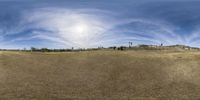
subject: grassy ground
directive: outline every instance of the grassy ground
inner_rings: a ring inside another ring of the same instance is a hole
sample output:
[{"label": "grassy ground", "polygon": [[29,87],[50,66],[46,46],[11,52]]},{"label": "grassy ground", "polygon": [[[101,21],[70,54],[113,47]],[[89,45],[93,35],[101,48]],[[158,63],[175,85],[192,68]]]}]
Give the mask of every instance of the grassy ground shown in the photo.
[{"label": "grassy ground", "polygon": [[0,52],[0,99],[3,100],[200,100],[200,52],[182,52],[160,51],[91,51],[89,52],[55,53],[36,53],[4,52]]}]

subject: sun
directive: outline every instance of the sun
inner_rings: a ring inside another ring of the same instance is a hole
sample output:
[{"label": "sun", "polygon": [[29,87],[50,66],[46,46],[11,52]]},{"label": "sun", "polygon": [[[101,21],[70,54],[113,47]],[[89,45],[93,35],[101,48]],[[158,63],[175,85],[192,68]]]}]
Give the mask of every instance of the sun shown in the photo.
[{"label": "sun", "polygon": [[93,33],[92,35],[91,29],[92,27],[89,22],[83,21],[79,21],[81,22],[74,22],[69,29],[70,30],[66,30],[66,34],[68,32],[71,34],[65,35],[67,34],[63,35],[67,38],[70,37],[69,40],[74,41],[74,43],[78,44],[80,47],[84,47],[87,43],[88,45],[88,41],[91,41],[90,37],[92,37]]},{"label": "sun", "polygon": [[79,24],[75,24],[73,28],[74,32],[78,35],[82,35],[80,36],[87,34],[88,30],[89,32],[88,25],[85,23],[77,23]]},{"label": "sun", "polygon": [[87,26],[84,24],[77,24],[77,26],[76,24],[74,28],[76,28],[74,30],[78,33],[83,33],[87,31]]}]

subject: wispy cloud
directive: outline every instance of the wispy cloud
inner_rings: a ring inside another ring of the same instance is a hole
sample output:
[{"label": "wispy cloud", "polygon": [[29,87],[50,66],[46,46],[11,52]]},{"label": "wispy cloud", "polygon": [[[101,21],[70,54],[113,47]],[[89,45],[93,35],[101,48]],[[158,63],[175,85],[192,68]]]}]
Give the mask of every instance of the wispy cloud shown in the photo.
[{"label": "wispy cloud", "polygon": [[[112,5],[106,4],[106,1],[102,1],[97,3],[93,2],[81,2],[85,5],[78,5],[75,1],[69,2],[73,5],[67,5],[70,7],[66,7],[59,3],[52,1],[49,3],[42,2],[41,4],[36,2],[31,1],[34,3],[33,7],[25,7],[24,4],[18,13],[9,13],[13,8],[0,14],[0,46],[3,47],[9,46],[14,47],[31,47],[29,46],[48,47],[53,48],[59,46],[60,48],[83,47],[112,46],[113,45],[127,45],[130,40],[135,44],[158,44],[163,43],[166,45],[179,44],[183,44],[193,46],[198,46],[200,47],[199,43],[200,35],[198,28],[199,21],[195,21],[199,18],[199,16],[195,9],[199,8],[195,5],[193,9],[194,2],[189,4],[187,2],[183,2],[183,4],[177,4],[180,6],[174,6],[169,2],[163,2],[154,1],[136,3],[134,2],[129,2],[135,4],[133,5],[127,2],[116,2]],[[163,6],[153,4],[156,2]],[[196,15],[196,17],[189,16],[191,15]],[[68,3],[68,2],[63,1],[63,3]],[[122,5],[119,9],[119,5]],[[98,5],[100,3],[103,5]],[[59,5],[62,5],[60,8]],[[188,7],[185,5],[189,5]],[[177,8],[177,10],[173,10]]]},{"label": "wispy cloud", "polygon": [[[41,8],[39,9],[34,9],[30,12],[25,11],[22,16],[18,28],[9,31],[4,35],[10,35],[21,34],[25,31],[26,33],[21,36],[16,37],[9,42],[13,43],[19,41],[33,40],[36,39],[46,40],[46,42],[61,44],[65,47],[96,47],[102,45],[106,46],[111,45],[121,45],[125,43],[123,42],[133,41],[138,44],[143,44],[141,43],[150,44],[157,44],[164,43],[168,45],[177,43],[184,43],[182,38],[174,31],[179,28],[164,22],[160,21],[155,21],[147,19],[138,18],[116,19],[117,15],[116,13],[112,13],[108,11],[101,10],[95,9],[76,9],[54,8]],[[82,32],[79,32],[78,27],[83,27],[87,28]],[[31,30],[26,32],[25,30]]]},{"label": "wispy cloud", "polygon": [[[177,28],[172,25],[165,23],[161,21],[154,21],[146,19],[137,18],[119,19],[121,20],[115,19],[117,14],[102,10],[94,9],[75,9],[53,8],[44,8],[40,9],[35,9],[30,13],[26,11],[24,18],[24,24],[28,24],[32,27],[46,30],[51,31],[50,33],[46,32],[47,33],[41,32],[37,32],[37,34],[34,34],[34,38],[44,39],[63,44],[69,47],[71,46],[80,47],[92,47],[102,45],[106,46],[116,44],[121,45],[119,41],[123,42],[134,41],[138,43],[145,43],[158,44],[163,43],[167,44],[182,43],[181,37],[174,32]],[[86,25],[87,30],[83,32],[77,32],[76,26],[77,27],[80,25]]]},{"label": "wispy cloud", "polygon": [[[110,12],[105,11],[96,9],[73,9],[53,8],[44,8],[42,9],[35,9],[31,12],[33,13],[25,12],[24,21],[23,23],[29,25],[29,27],[51,31],[50,33],[46,32],[46,33],[41,32],[37,32],[34,37],[38,37],[37,38],[50,40],[55,42],[59,42],[63,44],[66,44],[66,46],[85,47],[95,47],[102,44],[96,44],[100,41],[104,41],[105,37],[110,37],[110,36],[115,34],[109,31],[115,28],[115,26],[116,26],[120,24],[120,22],[113,18],[112,13]],[[80,28],[85,28],[83,29],[78,29]],[[55,38],[52,37],[57,37]]]}]

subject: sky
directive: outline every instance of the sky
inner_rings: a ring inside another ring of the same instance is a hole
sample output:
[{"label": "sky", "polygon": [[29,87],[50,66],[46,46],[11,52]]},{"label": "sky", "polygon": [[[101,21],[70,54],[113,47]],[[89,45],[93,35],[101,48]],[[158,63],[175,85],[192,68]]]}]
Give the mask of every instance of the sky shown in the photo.
[{"label": "sky", "polygon": [[128,45],[128,42],[133,42],[133,45],[143,44],[158,45],[162,43],[165,45],[174,45],[176,44],[187,45],[195,47],[200,47],[200,1],[196,0],[0,0],[0,48],[10,49],[11,48],[28,48],[32,47],[41,48],[90,48],[102,46],[104,47],[115,46]]}]

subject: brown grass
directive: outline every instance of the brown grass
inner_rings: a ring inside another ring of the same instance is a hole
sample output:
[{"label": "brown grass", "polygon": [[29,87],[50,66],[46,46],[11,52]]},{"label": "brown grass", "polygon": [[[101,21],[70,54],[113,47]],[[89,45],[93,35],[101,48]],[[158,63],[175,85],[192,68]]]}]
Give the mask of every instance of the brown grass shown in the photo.
[{"label": "brown grass", "polygon": [[34,53],[12,52],[0,52],[0,99],[3,100],[178,100],[200,100],[200,52],[181,52],[159,51],[92,51],[88,52],[57,53]]}]

